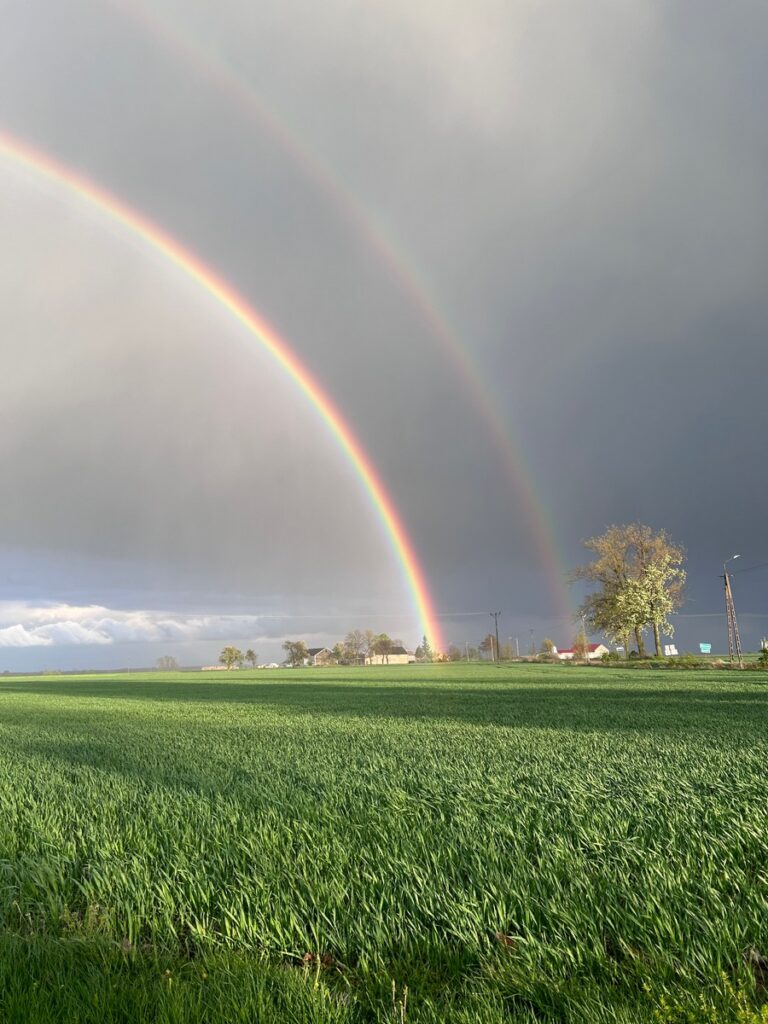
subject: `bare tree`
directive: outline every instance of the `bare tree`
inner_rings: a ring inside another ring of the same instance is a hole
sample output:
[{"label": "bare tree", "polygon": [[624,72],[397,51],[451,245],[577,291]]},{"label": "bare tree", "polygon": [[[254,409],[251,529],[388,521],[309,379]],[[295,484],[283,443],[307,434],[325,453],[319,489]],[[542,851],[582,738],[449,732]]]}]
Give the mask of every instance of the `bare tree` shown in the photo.
[{"label": "bare tree", "polygon": [[363,647],[362,652],[365,659],[371,658],[375,653],[375,647],[376,635],[372,630],[368,629],[363,633]]},{"label": "bare tree", "polygon": [[587,635],[581,630],[574,638],[572,646],[574,658],[582,660],[588,660],[589,650],[589,645]]},{"label": "bare tree", "polygon": [[495,650],[495,637],[489,632],[479,644],[479,650],[484,657],[490,657],[493,661],[497,660]]},{"label": "bare tree", "polygon": [[356,629],[349,632],[346,636],[343,644],[345,652],[345,658],[354,664],[358,664],[363,660],[367,647],[365,634],[361,631]]}]

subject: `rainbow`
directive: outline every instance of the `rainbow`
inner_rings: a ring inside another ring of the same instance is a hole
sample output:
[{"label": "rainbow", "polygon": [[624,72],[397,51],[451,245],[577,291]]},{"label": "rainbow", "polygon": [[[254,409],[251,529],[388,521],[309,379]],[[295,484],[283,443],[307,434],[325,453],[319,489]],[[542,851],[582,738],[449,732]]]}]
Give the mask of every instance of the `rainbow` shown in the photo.
[{"label": "rainbow", "polygon": [[313,405],[351,464],[369,497],[399,562],[423,631],[437,650],[443,649],[443,640],[423,569],[395,506],[371,460],[336,406],[285,341],[237,292],[210,267],[152,222],[91,181],[26,143],[0,130],[0,156],[68,190],[140,239],[198,285],[248,331],[285,371]]},{"label": "rainbow", "polygon": [[227,63],[189,33],[162,16],[157,9],[142,3],[111,0],[114,7],[189,64],[249,117],[254,117],[341,214],[375,255],[412,306],[461,381],[463,391],[492,440],[506,480],[518,502],[547,580],[557,618],[572,628],[573,611],[564,568],[565,560],[560,552],[552,517],[541,499],[521,446],[514,440],[504,414],[461,338],[443,313],[423,278],[405,254],[403,245],[392,239],[383,225],[367,210],[327,164],[306,146],[300,138]]}]

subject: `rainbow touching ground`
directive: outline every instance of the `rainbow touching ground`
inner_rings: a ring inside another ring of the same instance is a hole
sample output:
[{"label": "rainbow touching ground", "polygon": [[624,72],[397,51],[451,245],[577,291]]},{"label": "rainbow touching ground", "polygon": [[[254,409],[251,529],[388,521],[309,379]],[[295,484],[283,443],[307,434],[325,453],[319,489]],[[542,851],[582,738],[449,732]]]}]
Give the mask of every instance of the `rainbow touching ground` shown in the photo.
[{"label": "rainbow touching ground", "polygon": [[316,409],[357,473],[383,526],[400,565],[423,631],[435,648],[443,649],[443,640],[424,572],[394,503],[372,462],[339,410],[282,337],[214,270],[148,219],[81,175],[8,133],[0,131],[0,156],[65,188],[98,209],[172,263],[221,305],[263,346],[294,381]]}]

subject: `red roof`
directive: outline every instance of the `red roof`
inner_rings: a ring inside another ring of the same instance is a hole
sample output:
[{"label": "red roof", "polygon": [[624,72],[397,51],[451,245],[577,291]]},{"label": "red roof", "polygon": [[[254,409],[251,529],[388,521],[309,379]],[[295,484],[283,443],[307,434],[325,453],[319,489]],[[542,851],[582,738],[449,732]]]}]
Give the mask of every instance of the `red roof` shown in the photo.
[{"label": "red roof", "polygon": [[[597,643],[589,643],[588,646],[588,653],[594,653],[599,647],[604,645]],[[558,653],[564,654],[575,653],[573,648],[566,649],[562,649],[558,648]]]}]

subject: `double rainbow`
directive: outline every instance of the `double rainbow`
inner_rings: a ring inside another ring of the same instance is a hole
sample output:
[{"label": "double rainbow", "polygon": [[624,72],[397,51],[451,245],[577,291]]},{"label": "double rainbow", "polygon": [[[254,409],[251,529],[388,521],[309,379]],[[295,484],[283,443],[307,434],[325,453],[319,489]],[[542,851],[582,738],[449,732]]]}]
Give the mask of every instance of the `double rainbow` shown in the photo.
[{"label": "double rainbow", "polygon": [[413,258],[367,205],[362,203],[335,170],[314,151],[296,128],[271,107],[236,68],[231,67],[209,40],[197,39],[180,18],[173,19],[163,15],[160,5],[140,0],[111,0],[123,17],[138,25],[148,37],[156,39],[178,59],[187,63],[246,117],[255,122],[278,145],[348,223],[396,283],[461,381],[462,390],[492,441],[503,474],[510,486],[530,534],[549,588],[559,627],[571,628],[573,620],[570,592],[566,583],[565,560],[560,550],[552,516],[542,498],[524,452],[466,343],[440,307]]}]

